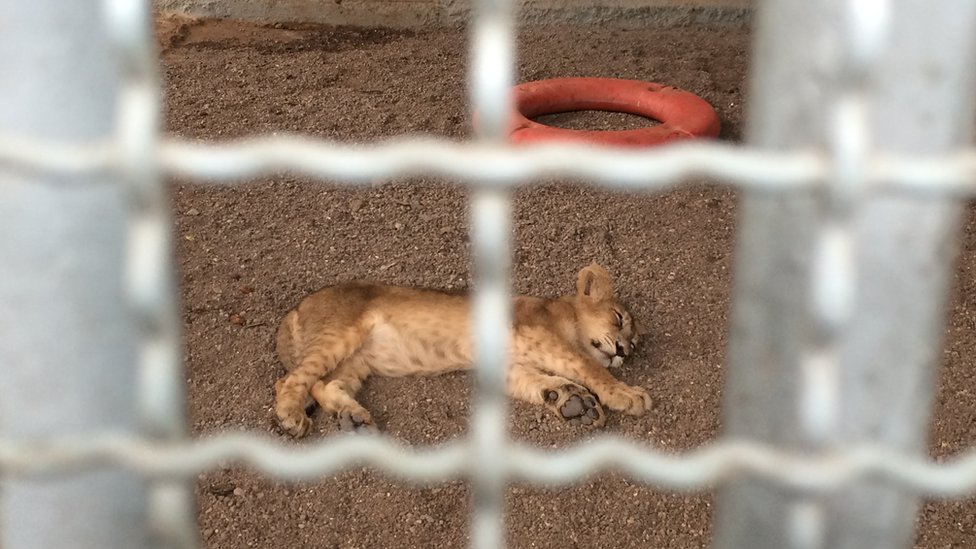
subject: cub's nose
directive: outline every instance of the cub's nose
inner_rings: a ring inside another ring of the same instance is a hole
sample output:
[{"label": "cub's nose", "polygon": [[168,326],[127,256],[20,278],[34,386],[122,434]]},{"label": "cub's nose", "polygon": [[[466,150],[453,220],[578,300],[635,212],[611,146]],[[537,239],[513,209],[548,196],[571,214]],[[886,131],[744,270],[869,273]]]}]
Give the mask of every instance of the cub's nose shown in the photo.
[{"label": "cub's nose", "polygon": [[622,357],[626,357],[626,352],[623,346],[618,342],[616,344],[616,356]]}]

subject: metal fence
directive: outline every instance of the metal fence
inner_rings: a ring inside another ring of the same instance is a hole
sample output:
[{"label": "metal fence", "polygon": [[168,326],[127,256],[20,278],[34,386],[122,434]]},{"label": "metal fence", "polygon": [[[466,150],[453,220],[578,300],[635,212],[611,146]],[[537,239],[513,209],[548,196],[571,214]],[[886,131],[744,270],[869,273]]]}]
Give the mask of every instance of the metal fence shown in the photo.
[{"label": "metal fence", "polygon": [[[748,146],[689,143],[640,153],[565,146],[511,149],[504,145],[514,53],[512,8],[507,0],[479,0],[474,14],[470,90],[481,124],[475,142],[409,141],[354,147],[296,137],[263,137],[230,143],[208,144],[159,139],[158,93],[147,3],[133,0],[1,0],[0,11],[0,350],[5,372],[0,381],[0,543],[4,547],[192,547],[197,543],[190,480],[203,469],[236,460],[282,480],[313,478],[362,462],[410,481],[472,480],[475,504],[472,543],[478,549],[504,546],[503,494],[509,479],[562,484],[608,466],[669,490],[720,489],[715,544],[720,547],[897,547],[908,543],[918,495],[962,496],[976,489],[976,453],[939,465],[925,459],[925,437],[960,198],[976,194],[976,152],[966,147],[973,118],[974,4],[947,0],[934,7],[903,0],[784,0],[759,6]],[[227,433],[196,441],[186,440],[179,328],[173,284],[168,206],[162,175],[226,184],[282,170],[349,184],[421,172],[451,177],[473,185],[477,389],[470,438],[434,448],[402,448],[381,437],[350,437],[285,448],[256,435]],[[632,191],[660,190],[692,177],[709,177],[744,189],[723,438],[704,448],[676,456],[611,436],[554,454],[507,440],[503,380],[509,310],[510,188],[543,176],[570,176]]]}]

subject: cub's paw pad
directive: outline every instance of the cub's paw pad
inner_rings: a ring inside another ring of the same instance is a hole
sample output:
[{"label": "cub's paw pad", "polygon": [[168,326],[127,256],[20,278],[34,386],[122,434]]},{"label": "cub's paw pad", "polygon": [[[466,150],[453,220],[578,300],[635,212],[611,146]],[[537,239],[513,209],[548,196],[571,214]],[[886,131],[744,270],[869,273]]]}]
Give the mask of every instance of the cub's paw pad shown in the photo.
[{"label": "cub's paw pad", "polygon": [[547,405],[565,421],[572,425],[579,425],[595,427],[601,427],[605,421],[604,411],[594,396],[585,389],[574,385],[567,385],[555,390],[546,390],[543,396]]},{"label": "cub's paw pad", "polygon": [[340,428],[343,431],[364,433],[362,432],[371,433],[376,432],[377,428],[369,415],[362,412],[357,412],[343,411],[338,414],[338,420]]}]

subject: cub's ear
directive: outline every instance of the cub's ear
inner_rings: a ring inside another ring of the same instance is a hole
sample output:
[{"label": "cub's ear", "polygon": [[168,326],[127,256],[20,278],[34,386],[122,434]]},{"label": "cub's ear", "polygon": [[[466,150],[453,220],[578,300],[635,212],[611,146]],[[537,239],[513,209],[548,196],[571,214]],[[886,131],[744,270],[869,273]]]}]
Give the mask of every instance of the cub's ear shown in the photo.
[{"label": "cub's ear", "polygon": [[576,286],[578,295],[596,301],[613,298],[613,284],[609,272],[604,268],[595,262],[584,268],[579,272]]}]

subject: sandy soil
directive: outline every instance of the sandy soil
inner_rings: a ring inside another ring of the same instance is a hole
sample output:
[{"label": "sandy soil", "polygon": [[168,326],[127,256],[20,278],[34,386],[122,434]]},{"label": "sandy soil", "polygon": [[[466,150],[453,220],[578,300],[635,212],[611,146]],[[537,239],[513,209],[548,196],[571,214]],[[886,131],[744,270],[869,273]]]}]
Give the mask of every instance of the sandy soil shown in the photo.
[{"label": "sandy soil", "polygon": [[[227,429],[272,430],[272,384],[281,372],[271,345],[276,323],[303,295],[326,284],[353,278],[444,288],[466,288],[471,279],[465,190],[449,181],[402,180],[355,190],[281,175],[230,189],[172,183],[172,194],[181,278],[191,427],[196,436]],[[620,375],[626,382],[646,386],[657,404],[653,412],[639,419],[612,414],[605,429],[671,450],[688,450],[712,439],[718,430],[737,196],[728,190],[699,184],[657,196],[616,194],[566,182],[545,182],[517,192],[515,205],[514,284],[518,292],[550,296],[571,290],[577,268],[595,259],[608,266],[645,331],[642,349]],[[293,131],[346,141],[366,141],[395,135],[423,133],[461,139],[470,134],[464,96],[466,36],[462,29],[434,29],[421,32],[286,25],[272,27],[165,19],[158,24],[168,132],[185,137],[212,140],[257,133]],[[459,481],[419,489],[358,469],[313,483],[283,484],[234,467],[202,473],[197,483],[200,528],[207,547],[425,547],[453,548],[467,545],[470,489]],[[724,139],[739,140],[748,64],[749,31],[734,28],[620,29],[605,27],[548,27],[523,30],[519,44],[519,80],[578,75],[649,79],[693,91],[711,103],[722,117]],[[710,542],[712,494],[676,495],[641,486],[615,474],[605,474],[556,491],[518,484],[508,491],[508,539],[512,548],[627,547],[700,547]],[[408,444],[432,444],[465,434],[467,425],[470,376],[456,374],[432,379],[369,380],[361,398],[387,435]],[[932,438],[932,453],[942,457],[973,443],[976,391],[973,369],[976,248],[972,221],[967,223]],[[976,533],[976,509],[971,502],[927,504],[919,520],[918,548],[970,546]],[[510,425],[514,437],[546,448],[583,442],[591,435],[531,406],[513,403]],[[631,116],[582,114],[556,116],[550,123],[589,128],[634,127],[645,122]],[[337,432],[334,422],[319,412],[313,438]]]}]

